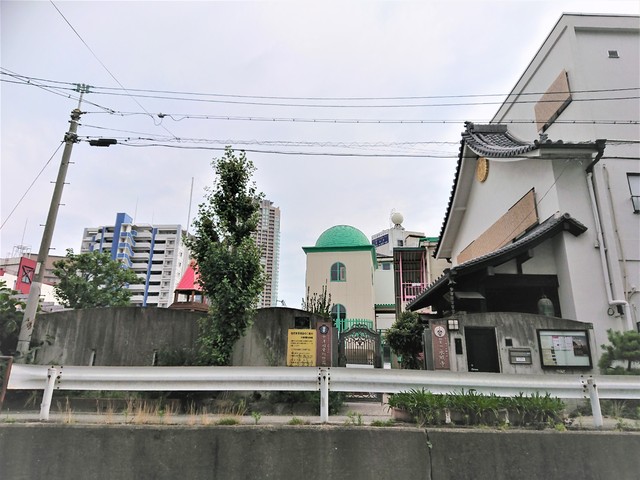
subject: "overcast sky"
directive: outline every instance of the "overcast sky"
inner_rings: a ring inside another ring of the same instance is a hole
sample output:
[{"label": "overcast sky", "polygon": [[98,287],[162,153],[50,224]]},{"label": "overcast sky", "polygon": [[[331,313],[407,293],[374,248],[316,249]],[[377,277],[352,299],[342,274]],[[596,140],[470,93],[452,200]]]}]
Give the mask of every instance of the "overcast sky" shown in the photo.
[{"label": "overcast sky", "polygon": [[63,255],[67,247],[79,251],[84,227],[113,224],[117,212],[127,212],[139,223],[187,224],[193,177],[192,218],[214,176],[210,163],[226,145],[245,150],[258,169],[254,178],[260,190],[281,209],[281,250],[279,298],[298,308],[304,294],[305,256],[301,247],[314,245],[319,235],[332,225],[349,224],[370,236],[390,226],[390,213],[402,212],[406,229],[438,236],[452,184],[463,121],[489,121],[503,97],[512,88],[563,12],[640,14],[639,1],[490,1],[354,2],[129,2],[1,1],[1,204],[0,257],[9,256],[15,245],[24,244],[38,251],[62,151],[60,146],[78,97],[71,83],[93,86],[84,98],[79,136],[119,138],[121,144],[99,149],[84,142],[75,144],[52,245],[52,254]]}]

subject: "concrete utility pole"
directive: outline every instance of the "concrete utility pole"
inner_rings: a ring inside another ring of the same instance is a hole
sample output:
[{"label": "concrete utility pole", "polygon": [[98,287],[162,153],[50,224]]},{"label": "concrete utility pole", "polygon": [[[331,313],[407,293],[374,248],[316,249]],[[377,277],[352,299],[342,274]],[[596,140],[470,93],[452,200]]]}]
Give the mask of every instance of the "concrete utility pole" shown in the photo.
[{"label": "concrete utility pole", "polygon": [[45,269],[45,265],[48,257],[60,203],[62,195],[71,154],[74,143],[77,143],[77,133],[78,121],[82,113],[80,109],[83,94],[88,92],[89,85],[78,84],[76,89],[80,94],[78,107],[71,112],[71,118],[69,130],[64,137],[65,145],[51,202],[38,254],[36,267],[32,280],[23,318],[17,346],[18,355],[15,359],[16,363],[24,363],[28,352],[35,321]]}]

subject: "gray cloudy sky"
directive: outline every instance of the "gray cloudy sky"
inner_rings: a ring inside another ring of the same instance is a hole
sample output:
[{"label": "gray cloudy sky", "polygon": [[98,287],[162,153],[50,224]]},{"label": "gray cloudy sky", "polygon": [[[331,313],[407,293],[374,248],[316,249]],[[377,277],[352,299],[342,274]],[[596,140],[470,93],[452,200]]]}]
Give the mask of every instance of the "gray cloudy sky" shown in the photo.
[{"label": "gray cloudy sky", "polygon": [[[259,189],[281,209],[280,299],[297,308],[304,293],[305,257],[301,247],[313,245],[322,231],[336,224],[351,224],[370,236],[389,226],[390,212],[401,211],[405,228],[438,236],[451,186],[463,121],[488,121],[497,109],[501,96],[465,97],[471,95],[505,94],[511,89],[563,12],[639,14],[638,1],[494,1],[354,2],[128,2],[0,1],[1,28],[1,205],[0,256],[8,256],[15,245],[24,244],[38,250],[62,150],[52,156],[60,144],[77,97],[66,82],[94,85],[84,104],[79,136],[130,137],[128,143],[107,148],[90,147],[86,141],[75,145],[52,246],[61,256],[67,247],[79,251],[83,228],[113,223],[117,212],[128,212],[139,223],[187,223],[191,182],[194,177],[192,218],[213,175],[210,162],[224,146],[281,153],[247,153],[257,168],[255,179]],[[205,149],[131,146],[164,143],[173,136],[184,140],[169,143],[175,147],[201,146]],[[24,76],[39,79],[26,86]],[[42,173],[19,203],[42,169]]]}]

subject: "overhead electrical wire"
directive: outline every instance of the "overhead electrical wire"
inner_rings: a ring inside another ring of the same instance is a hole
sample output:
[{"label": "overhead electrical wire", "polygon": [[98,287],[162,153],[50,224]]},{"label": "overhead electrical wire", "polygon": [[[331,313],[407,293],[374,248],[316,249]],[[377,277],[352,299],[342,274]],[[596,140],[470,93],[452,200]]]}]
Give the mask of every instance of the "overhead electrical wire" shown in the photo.
[{"label": "overhead electrical wire", "polygon": [[[405,96],[329,96],[325,97],[311,96],[279,96],[257,95],[230,94],[203,92],[198,92],[163,90],[107,87],[99,86],[92,86],[93,93],[104,94],[97,90],[117,91],[121,90],[132,97],[134,93],[184,95],[191,96],[229,98],[238,98],[272,100],[330,101],[369,101],[412,100],[462,98],[503,97],[513,96],[517,95],[513,93],[463,94],[429,95]],[[605,93],[635,91],[640,90],[640,86],[600,89],[591,89],[567,91],[558,91],[553,93],[562,94]],[[66,82],[22,75],[18,76],[26,80],[64,84],[74,86],[74,82]],[[516,96],[527,96],[542,95],[548,92],[521,92]],[[177,97],[161,96],[157,98],[183,100],[185,99]]]},{"label": "overhead electrical wire", "polygon": [[[366,118],[320,118],[298,117],[275,117],[218,115],[175,113],[171,114],[159,113],[158,117],[162,119],[167,118],[177,122],[185,120],[209,120],[234,121],[280,122],[313,123],[358,124],[463,124],[471,119],[394,119]],[[554,124],[597,125],[639,125],[640,120],[565,120],[555,119]],[[112,111],[108,112],[84,112],[88,114],[98,114],[107,113],[117,116],[127,116],[148,115],[142,112],[131,112]],[[537,123],[537,120],[520,120],[516,119],[499,122],[505,124],[526,124]],[[489,120],[477,119],[473,123],[491,122]]]},{"label": "overhead electrical wire", "polygon": [[14,207],[8,215],[4,220],[0,226],[0,229],[2,229],[6,223],[12,216],[13,214],[24,199],[36,182],[49,164],[52,160],[61,147],[65,142],[60,142],[60,143],[49,159],[47,161],[31,183]]},{"label": "overhead electrical wire", "polygon": [[[324,156],[347,157],[365,157],[369,158],[373,157],[388,158],[455,158],[459,155],[440,155],[416,154],[412,155],[408,154],[397,154],[391,153],[377,154],[333,152],[319,152],[297,151],[265,150],[246,148],[240,149],[250,153],[307,156]],[[218,147],[195,145],[178,145],[162,143],[134,144],[126,143],[118,144],[120,145],[134,148],[159,147],[190,150],[199,150],[224,151],[226,147]]]},{"label": "overhead electrical wire", "polygon": [[[58,8],[52,0],[50,2],[56,10],[80,40],[86,47],[105,70],[122,89],[127,93],[127,90],[100,59],[73,26],[67,19],[64,15]],[[129,94],[127,95],[154,120],[154,118],[144,107],[136,98]],[[160,122],[158,125],[166,131],[173,136],[176,136],[169,130]]]},{"label": "overhead electrical wire", "polygon": [[[278,100],[348,101],[372,101],[442,99],[458,99],[492,97],[523,97],[544,94],[540,93],[523,92],[518,94],[474,94],[442,95],[404,97],[284,97],[249,95],[240,95],[205,93],[175,92],[186,97],[174,97],[148,94],[162,91],[138,89],[114,88],[108,90],[120,90],[124,93],[106,91],[102,93],[98,90],[108,88],[91,86],[92,94],[98,95],[127,96],[135,100],[135,97],[177,101],[256,106],[310,108],[420,108],[496,105],[506,105],[532,103],[557,102],[553,99],[536,99],[526,100],[441,103],[381,104],[315,104],[293,103],[280,103],[234,100],[222,100],[206,98],[189,98],[189,96],[200,97],[235,98],[248,98]],[[625,87],[627,88],[583,90],[568,92],[553,92],[557,93],[569,93],[573,95],[592,93],[608,93],[638,91],[640,87]],[[613,101],[639,99],[638,95],[631,96],[618,96],[602,97],[592,96],[585,98],[572,98],[572,101]],[[25,85],[34,85],[34,81],[48,81],[32,77],[14,74],[13,77],[23,79]],[[68,89],[73,90],[69,82],[50,81],[69,85]],[[151,114],[136,101],[146,114]],[[132,92],[147,92],[142,94],[138,93],[134,95]],[[113,76],[105,66],[109,74]]]}]

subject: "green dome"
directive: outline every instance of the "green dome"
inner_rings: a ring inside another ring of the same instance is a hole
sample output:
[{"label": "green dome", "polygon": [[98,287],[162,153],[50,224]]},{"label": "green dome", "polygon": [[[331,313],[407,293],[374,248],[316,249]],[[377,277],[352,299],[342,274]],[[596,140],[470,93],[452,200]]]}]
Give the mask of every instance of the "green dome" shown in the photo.
[{"label": "green dome", "polygon": [[345,225],[337,225],[325,230],[319,237],[314,247],[327,248],[351,247],[362,246],[371,246],[371,243],[363,232],[351,226]]}]

